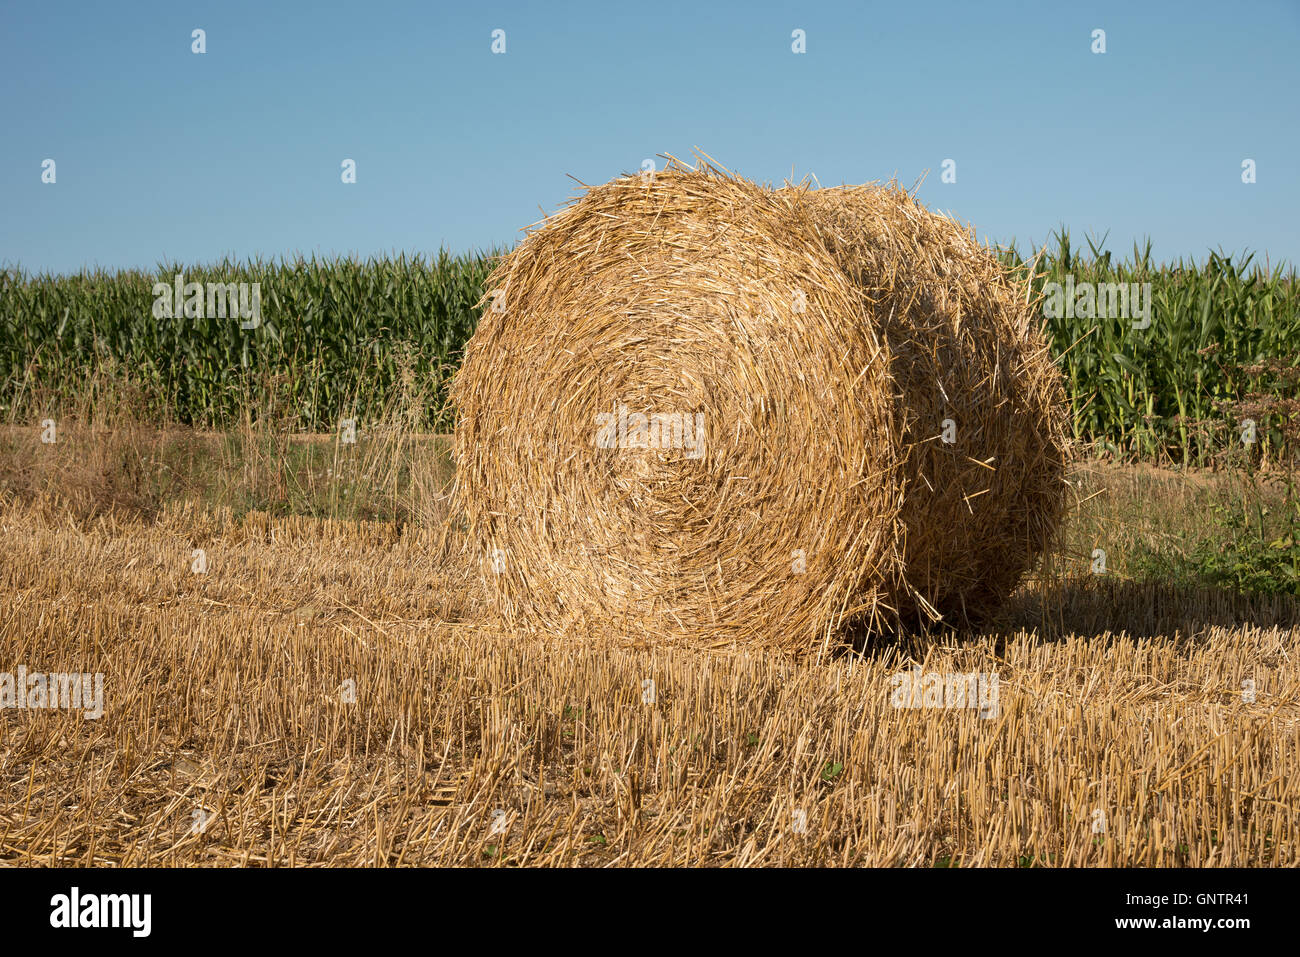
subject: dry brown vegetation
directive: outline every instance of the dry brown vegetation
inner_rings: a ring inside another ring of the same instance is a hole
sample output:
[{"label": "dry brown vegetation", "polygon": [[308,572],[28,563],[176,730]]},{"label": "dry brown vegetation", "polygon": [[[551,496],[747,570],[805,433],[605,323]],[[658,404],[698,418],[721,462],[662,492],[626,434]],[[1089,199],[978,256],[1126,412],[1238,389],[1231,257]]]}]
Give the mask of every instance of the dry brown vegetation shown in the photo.
[{"label": "dry brown vegetation", "polygon": [[[285,508],[268,476],[280,468],[287,490],[326,480],[322,463],[215,458],[230,474],[183,476],[185,458],[202,440],[93,435],[68,427],[57,448],[39,445],[34,428],[6,446],[0,485],[0,670],[104,672],[106,713],[96,721],[71,711],[0,710],[0,861],[6,864],[189,865],[1293,865],[1300,862],[1300,696],[1295,609],[1280,599],[1255,600],[1086,575],[1088,548],[1108,533],[1117,569],[1128,537],[1195,521],[1198,482],[1134,470],[1087,469],[1065,548],[988,633],[869,644],[865,651],[805,662],[742,647],[699,652],[607,636],[505,634],[484,619],[474,549],[440,513],[442,494],[404,484],[382,494],[398,522],[266,514],[240,504],[254,499]],[[893,708],[891,677],[918,665],[927,672],[997,672],[1000,711]],[[141,475],[176,470],[176,486],[144,492],[120,472],[138,461]],[[387,474],[363,447],[329,478]],[[191,572],[193,549],[205,550],[208,573]],[[1259,688],[1253,703],[1241,694],[1247,677]]]}]

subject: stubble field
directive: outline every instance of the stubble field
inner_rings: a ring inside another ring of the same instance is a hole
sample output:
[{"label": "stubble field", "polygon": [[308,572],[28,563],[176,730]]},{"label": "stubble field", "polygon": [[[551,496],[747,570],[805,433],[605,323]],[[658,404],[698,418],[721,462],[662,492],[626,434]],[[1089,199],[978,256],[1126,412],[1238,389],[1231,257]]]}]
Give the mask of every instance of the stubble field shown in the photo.
[{"label": "stubble field", "polygon": [[[483,616],[475,551],[446,511],[445,492],[401,481],[402,500],[385,521],[289,514],[275,502],[383,484],[364,448],[305,461],[246,454],[188,485],[180,473],[204,457],[196,442],[65,432],[56,454],[30,431],[9,435],[0,487],[0,671],[103,673],[103,716],[92,720],[77,710],[0,709],[0,863],[8,865],[523,865],[1294,866],[1300,859],[1300,674],[1294,601],[1142,581],[1127,572],[1125,558],[1135,547],[1194,527],[1217,478],[1090,464],[1076,471],[1077,498],[1062,547],[986,633],[886,640],[820,660],[795,660],[748,648],[687,649],[625,642],[617,635],[506,635]],[[894,707],[895,675],[997,674],[998,707]],[[175,488],[145,493],[132,472],[178,475]],[[1088,556],[1099,542],[1109,548],[1111,569],[1093,575]],[[272,502],[270,511],[246,507],[257,496]]]}]

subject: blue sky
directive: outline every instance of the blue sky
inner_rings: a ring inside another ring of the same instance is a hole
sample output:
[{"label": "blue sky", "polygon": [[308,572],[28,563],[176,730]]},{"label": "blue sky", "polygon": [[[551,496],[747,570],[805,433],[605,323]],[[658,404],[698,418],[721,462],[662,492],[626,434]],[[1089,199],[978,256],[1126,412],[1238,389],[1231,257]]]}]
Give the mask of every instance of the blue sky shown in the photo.
[{"label": "blue sky", "polygon": [[[1248,248],[1273,260],[1300,261],[1300,124],[1300,0],[1144,2],[710,3],[335,3],[50,3],[7,3],[0,15],[0,76],[7,96],[0,156],[0,262],[36,272],[210,261],[223,255],[376,254],[474,249],[503,244],[572,195],[575,182],[603,182],[665,152],[687,157],[696,145],[736,172],[764,182],[813,173],[825,185],[929,174],[919,198],[977,226],[990,241],[1041,241],[1062,222],[1076,235],[1106,233],[1117,253],[1150,236],[1158,259]],[[357,183],[339,180],[344,158],[357,161]],[[506,54],[491,53],[492,30],[506,30]],[[1105,29],[1107,53],[1091,53],[1091,32]],[[206,30],[206,54],[191,53],[193,29]],[[40,182],[45,158],[56,160],[56,184]],[[1241,183],[1241,162],[1257,163],[1257,183]],[[940,183],[942,163],[956,161],[957,183]],[[806,54],[790,51],[795,28],[806,31]]]}]

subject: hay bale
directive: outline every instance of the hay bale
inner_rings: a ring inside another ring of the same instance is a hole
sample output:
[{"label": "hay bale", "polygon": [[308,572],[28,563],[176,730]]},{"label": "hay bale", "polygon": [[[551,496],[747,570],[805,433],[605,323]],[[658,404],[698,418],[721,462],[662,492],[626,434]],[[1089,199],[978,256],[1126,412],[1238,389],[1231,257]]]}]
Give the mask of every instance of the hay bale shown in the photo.
[{"label": "hay bale", "polygon": [[[594,188],[530,233],[491,275],[484,315],[455,380],[457,501],[466,514],[496,609],[513,627],[574,628],[712,644],[759,641],[800,651],[826,647],[850,625],[885,628],[916,613],[979,612],[1004,597],[1060,518],[1064,446],[1050,361],[1016,289],[972,239],[894,190],[768,190],[705,165],[696,171],[675,163],[652,179],[627,176]],[[939,442],[944,417],[957,421],[957,445]]]}]

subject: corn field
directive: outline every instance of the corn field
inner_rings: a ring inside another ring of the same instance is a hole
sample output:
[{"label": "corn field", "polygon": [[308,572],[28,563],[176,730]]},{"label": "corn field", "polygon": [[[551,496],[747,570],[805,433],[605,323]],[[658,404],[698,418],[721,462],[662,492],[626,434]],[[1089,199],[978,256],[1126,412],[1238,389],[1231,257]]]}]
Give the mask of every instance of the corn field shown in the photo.
[{"label": "corn field", "polygon": [[[130,383],[146,419],[199,426],[228,427],[249,407],[304,431],[332,431],[344,414],[368,421],[400,394],[420,396],[419,427],[445,431],[452,424],[444,389],[476,324],[493,253],[456,255],[375,260],[226,261],[198,268],[163,263],[157,270],[30,276],[13,269],[0,272],[0,415],[13,423],[59,410],[62,403]],[[1300,373],[1300,298],[1293,266],[1261,266],[1249,255],[1210,253],[1204,262],[1153,263],[1150,243],[1123,261],[1089,238],[1086,251],[1077,250],[1063,229],[1039,256],[1022,256],[1013,245],[1001,251],[1004,264],[1033,273],[1033,292],[1042,296],[1050,283],[1150,285],[1150,323],[1143,329],[1128,316],[1044,316],[1045,327],[1069,388],[1076,437],[1122,458],[1205,464],[1237,443],[1243,418],[1253,416],[1260,438],[1252,454],[1276,455],[1294,438],[1300,406],[1293,398]],[[187,283],[260,283],[262,323],[244,330],[237,319],[209,315],[154,318],[154,283],[172,284],[179,272]]]},{"label": "corn field", "polygon": [[[478,301],[493,254],[452,255],[443,250],[434,258],[412,257],[367,261],[303,259],[275,262],[223,262],[198,268],[163,263],[155,274],[139,271],[81,273],[71,277],[23,276],[12,270],[0,273],[0,406],[11,418],[57,410],[60,403],[94,390],[104,380],[135,385],[150,419],[202,426],[227,426],[249,406],[268,413],[270,406],[304,430],[334,430],[339,416],[352,411],[364,419],[405,386],[427,398],[423,428],[445,429],[443,387],[476,323]],[[261,323],[245,330],[237,317],[189,316],[155,318],[155,283],[171,285],[179,272],[186,283],[260,284]]]},{"label": "corn field", "polygon": [[[1073,249],[1066,230],[1055,235],[1055,247],[1038,260],[1032,287],[1037,294],[1070,276],[1074,284],[1150,284],[1149,326],[1129,316],[1045,317],[1046,330],[1068,385],[1076,437],[1126,459],[1170,459],[1186,464],[1201,464],[1237,443],[1242,417],[1252,414],[1259,418],[1257,450],[1277,453],[1295,431],[1294,382],[1300,368],[1300,296],[1294,266],[1259,267],[1249,254],[1238,258],[1211,252],[1203,263],[1153,264],[1150,243],[1134,248],[1130,260],[1121,261],[1089,238],[1086,253]],[[1008,266],[1027,267],[1012,245],[1002,256]]]}]

